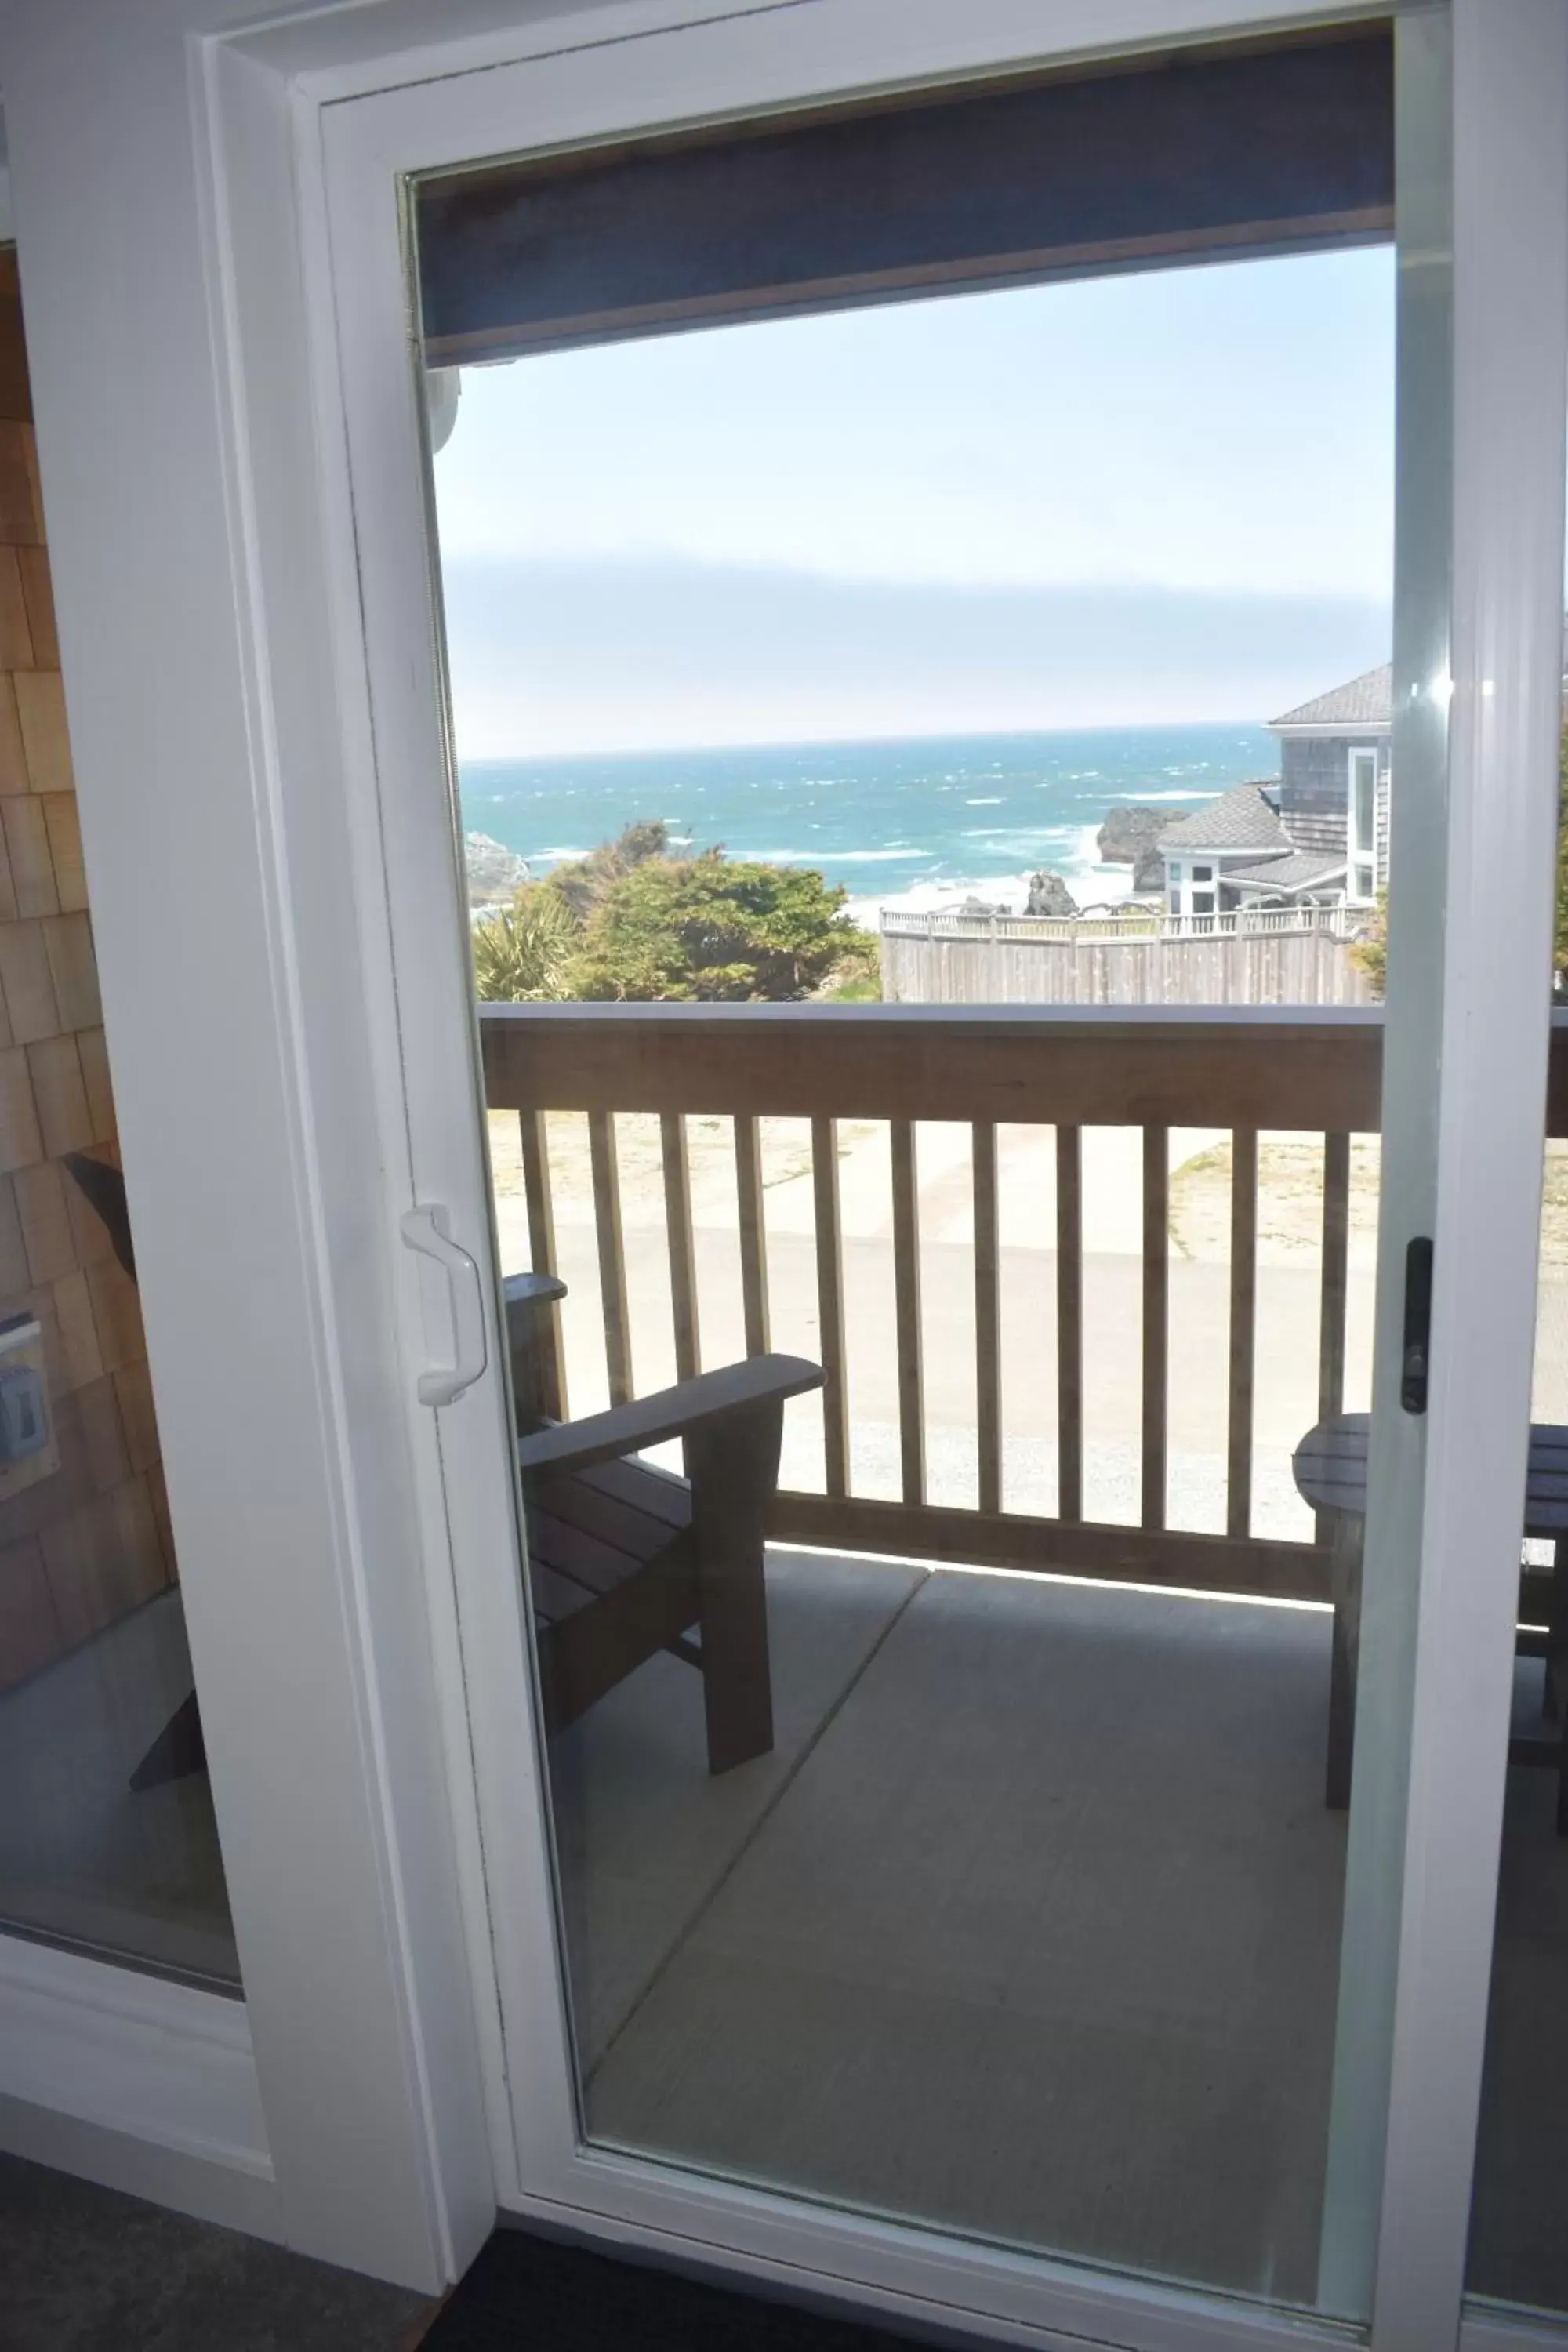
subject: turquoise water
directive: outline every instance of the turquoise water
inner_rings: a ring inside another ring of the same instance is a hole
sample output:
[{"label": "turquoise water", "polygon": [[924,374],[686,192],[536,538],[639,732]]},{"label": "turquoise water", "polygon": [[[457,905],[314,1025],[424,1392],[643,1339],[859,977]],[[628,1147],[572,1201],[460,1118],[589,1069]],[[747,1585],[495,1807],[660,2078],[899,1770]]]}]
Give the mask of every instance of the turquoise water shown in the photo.
[{"label": "turquoise water", "polygon": [[1093,835],[1111,807],[1134,801],[1168,805],[1173,818],[1233,782],[1278,773],[1277,743],[1263,728],[1239,723],[776,746],[465,762],[461,773],[463,824],[524,856],[536,875],[611,836],[631,820],[664,817],[679,841],[723,846],[731,855],[814,866],[859,902],[927,906],[978,889],[998,903],[1020,898],[1029,872],[1044,866],[1063,871],[1081,905],[1125,892],[1128,868],[1098,866]]}]

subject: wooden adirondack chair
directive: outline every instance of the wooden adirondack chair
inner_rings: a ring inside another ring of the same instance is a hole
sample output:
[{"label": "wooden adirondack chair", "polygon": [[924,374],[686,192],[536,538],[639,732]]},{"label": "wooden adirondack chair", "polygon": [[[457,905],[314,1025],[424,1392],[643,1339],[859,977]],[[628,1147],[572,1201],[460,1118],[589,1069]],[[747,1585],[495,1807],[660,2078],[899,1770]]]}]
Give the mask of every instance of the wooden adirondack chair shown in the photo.
[{"label": "wooden adirondack chair", "polygon": [[[510,1276],[503,1285],[527,1526],[530,1580],[547,1736],[562,1731],[645,1661],[663,1649],[703,1674],[709,1769],[720,1774],[772,1749],[773,1728],[763,1553],[764,1521],[776,1486],[784,1401],[822,1385],[822,1369],[804,1359],[763,1354],[577,1421],[552,1422],[543,1413],[549,1340],[546,1318],[566,1286],[551,1276]],[[686,1478],[625,1457],[678,1436],[684,1442]]]}]

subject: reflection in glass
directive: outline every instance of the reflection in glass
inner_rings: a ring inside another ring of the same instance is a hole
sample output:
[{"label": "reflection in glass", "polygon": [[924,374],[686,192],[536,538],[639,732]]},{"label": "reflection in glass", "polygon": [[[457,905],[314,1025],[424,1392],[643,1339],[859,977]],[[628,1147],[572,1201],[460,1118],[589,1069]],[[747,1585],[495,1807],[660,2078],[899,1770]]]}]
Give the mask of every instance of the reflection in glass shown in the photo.
[{"label": "reflection in glass", "polygon": [[13,396],[0,429],[0,1927],[230,1986],[238,1974],[192,1685],[117,1142],[36,478],[15,256],[0,253],[0,380]]}]

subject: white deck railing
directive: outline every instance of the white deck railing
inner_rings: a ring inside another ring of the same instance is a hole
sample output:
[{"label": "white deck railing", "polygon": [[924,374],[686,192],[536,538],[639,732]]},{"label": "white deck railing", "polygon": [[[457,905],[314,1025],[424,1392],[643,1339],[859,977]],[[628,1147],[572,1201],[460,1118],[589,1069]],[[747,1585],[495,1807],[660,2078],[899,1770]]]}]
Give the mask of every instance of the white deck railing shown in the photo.
[{"label": "white deck railing", "polygon": [[1319,935],[1342,940],[1352,938],[1368,919],[1369,908],[1342,906],[1240,908],[1217,914],[1173,916],[1152,906],[1130,907],[1126,911],[1061,918],[1001,914],[990,916],[948,912],[883,911],[879,922],[883,935],[900,938],[1000,940],[1074,945],[1089,941]]}]

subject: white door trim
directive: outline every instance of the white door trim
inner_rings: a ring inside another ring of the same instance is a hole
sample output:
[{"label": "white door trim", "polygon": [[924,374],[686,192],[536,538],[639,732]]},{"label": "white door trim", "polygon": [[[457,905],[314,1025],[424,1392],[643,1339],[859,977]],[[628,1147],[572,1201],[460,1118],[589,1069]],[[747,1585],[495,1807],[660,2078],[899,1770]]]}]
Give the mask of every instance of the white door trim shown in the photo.
[{"label": "white door trim", "polygon": [[0,2144],[9,2152],[76,2170],[112,2186],[258,2235],[278,2236],[281,2221],[246,2008],[242,2001],[14,1937],[0,1935]]}]

